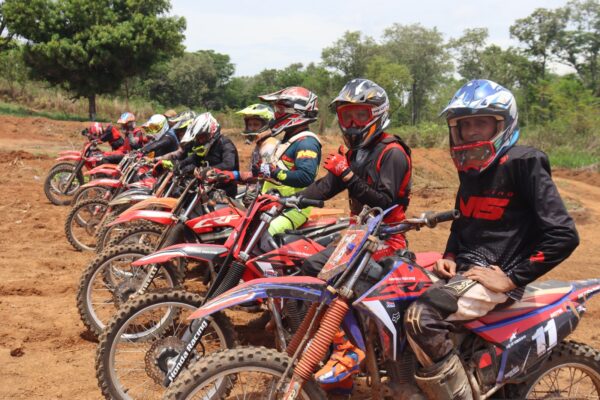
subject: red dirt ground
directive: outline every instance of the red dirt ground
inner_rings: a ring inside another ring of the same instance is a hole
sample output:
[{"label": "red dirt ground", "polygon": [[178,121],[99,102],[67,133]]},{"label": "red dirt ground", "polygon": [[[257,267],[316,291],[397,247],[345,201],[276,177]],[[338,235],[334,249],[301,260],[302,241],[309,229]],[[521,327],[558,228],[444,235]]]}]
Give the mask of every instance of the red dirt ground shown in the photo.
[{"label": "red dirt ground", "polygon": [[[78,148],[83,140],[77,133],[86,125],[82,123],[53,121],[40,118],[23,118],[0,116],[0,213],[2,219],[0,234],[0,399],[100,399],[94,371],[95,342],[89,340],[76,311],[75,292],[81,271],[92,255],[74,251],[64,237],[63,224],[69,208],[52,206],[45,197],[42,186],[55,154],[62,149]],[[562,171],[555,174],[558,186],[567,204],[576,218],[582,244],[568,260],[549,274],[548,278],[567,280],[600,277],[600,246],[593,241],[600,236],[600,229],[597,225],[600,214],[600,173]],[[456,174],[446,151],[435,149],[415,149],[414,154],[414,194],[409,214],[416,214],[425,210],[443,210],[451,208],[457,183]],[[600,301],[594,299],[573,338],[600,348]],[[443,250],[449,227],[444,227],[409,234],[410,246],[414,251]],[[328,204],[335,207],[345,207],[348,196],[343,195]],[[247,160],[250,147],[240,144],[242,158]],[[325,145],[326,151],[333,151],[336,139]]]}]

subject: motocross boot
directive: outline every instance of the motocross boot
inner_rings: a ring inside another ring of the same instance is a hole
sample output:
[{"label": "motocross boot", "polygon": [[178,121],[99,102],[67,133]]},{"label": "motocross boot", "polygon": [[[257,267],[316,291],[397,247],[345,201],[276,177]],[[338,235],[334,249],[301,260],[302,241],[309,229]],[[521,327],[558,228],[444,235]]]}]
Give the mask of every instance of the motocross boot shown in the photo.
[{"label": "motocross boot", "polygon": [[365,358],[365,353],[349,341],[341,329],[335,336],[333,340],[334,350],[329,360],[324,367],[319,370],[315,375],[316,381],[321,384],[322,388],[330,393],[343,394],[351,393],[353,386],[352,376],[360,371],[360,364]]},{"label": "motocross boot", "polygon": [[445,359],[430,366],[418,370],[415,376],[416,383],[429,399],[434,400],[473,400],[472,390],[465,370],[459,358],[454,352],[445,358]]}]

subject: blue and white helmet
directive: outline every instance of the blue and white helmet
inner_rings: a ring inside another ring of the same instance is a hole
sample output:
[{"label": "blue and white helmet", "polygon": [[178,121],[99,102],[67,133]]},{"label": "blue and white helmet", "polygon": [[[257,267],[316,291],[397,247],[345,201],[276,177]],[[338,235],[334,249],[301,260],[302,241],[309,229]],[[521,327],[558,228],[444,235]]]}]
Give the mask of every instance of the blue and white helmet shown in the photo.
[{"label": "blue and white helmet", "polygon": [[[451,154],[456,165],[459,170],[473,169],[477,172],[483,171],[517,142],[519,136],[517,104],[513,94],[502,86],[492,81],[480,79],[468,82],[457,91],[448,105],[440,114],[445,116],[449,126]],[[488,142],[480,143],[479,149],[475,149],[476,145],[463,146],[457,138],[457,122],[461,119],[473,116],[491,116],[497,120],[497,132]]]}]

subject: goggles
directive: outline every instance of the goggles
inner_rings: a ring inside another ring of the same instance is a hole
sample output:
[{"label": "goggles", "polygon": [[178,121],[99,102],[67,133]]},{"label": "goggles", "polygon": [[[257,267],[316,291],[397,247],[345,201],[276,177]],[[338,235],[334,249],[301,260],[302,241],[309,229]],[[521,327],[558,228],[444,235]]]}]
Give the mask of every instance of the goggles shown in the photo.
[{"label": "goggles", "polygon": [[347,129],[353,126],[358,127],[366,127],[373,119],[373,106],[366,104],[347,104],[339,107],[336,110],[339,122],[342,127]]},{"label": "goggles", "polygon": [[156,124],[148,124],[150,125],[146,125],[145,128],[146,132],[150,134],[154,134],[159,133],[162,129],[163,128],[162,125]]}]

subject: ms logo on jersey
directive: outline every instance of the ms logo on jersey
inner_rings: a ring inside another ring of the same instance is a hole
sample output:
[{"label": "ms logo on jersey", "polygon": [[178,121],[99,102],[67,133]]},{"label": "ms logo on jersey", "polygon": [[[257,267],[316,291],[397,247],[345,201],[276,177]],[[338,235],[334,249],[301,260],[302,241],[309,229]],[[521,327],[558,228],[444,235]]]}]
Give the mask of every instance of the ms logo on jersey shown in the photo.
[{"label": "ms logo on jersey", "polygon": [[460,202],[460,211],[462,216],[472,218],[490,220],[499,220],[503,215],[506,207],[509,203],[511,199],[505,198],[482,197],[472,196],[467,199],[466,203],[461,197]]}]

